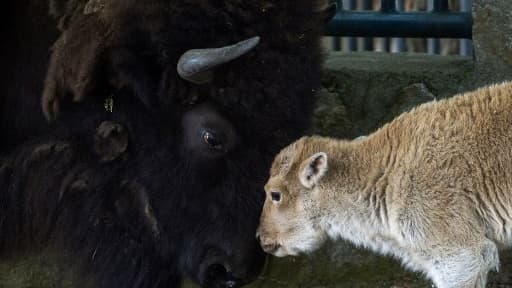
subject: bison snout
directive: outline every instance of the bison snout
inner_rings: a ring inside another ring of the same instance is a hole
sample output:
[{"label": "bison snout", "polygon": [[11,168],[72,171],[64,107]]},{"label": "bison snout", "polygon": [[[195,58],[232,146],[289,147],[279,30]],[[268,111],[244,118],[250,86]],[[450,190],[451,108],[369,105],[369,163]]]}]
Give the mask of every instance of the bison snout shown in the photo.
[{"label": "bison snout", "polygon": [[260,273],[265,261],[265,255],[258,245],[254,242],[254,253],[249,258],[245,257],[238,258],[234,256],[230,257],[221,255],[214,256],[205,260],[201,266],[200,273],[199,282],[203,288],[232,288],[241,287],[255,280]]},{"label": "bison snout", "polygon": [[248,282],[236,277],[230,270],[221,264],[212,264],[207,269],[207,277],[204,282],[202,286],[206,288],[236,288],[242,286]]}]

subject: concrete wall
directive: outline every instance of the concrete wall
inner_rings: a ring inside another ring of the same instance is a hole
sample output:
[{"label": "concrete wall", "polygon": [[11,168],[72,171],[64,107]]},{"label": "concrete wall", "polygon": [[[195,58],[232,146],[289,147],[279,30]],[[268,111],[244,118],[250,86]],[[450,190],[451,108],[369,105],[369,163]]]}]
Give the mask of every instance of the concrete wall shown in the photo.
[{"label": "concrete wall", "polygon": [[476,64],[475,66],[474,85],[478,86],[512,78],[512,1],[508,0],[473,0],[473,16],[474,20],[473,29],[473,37],[475,49]]}]

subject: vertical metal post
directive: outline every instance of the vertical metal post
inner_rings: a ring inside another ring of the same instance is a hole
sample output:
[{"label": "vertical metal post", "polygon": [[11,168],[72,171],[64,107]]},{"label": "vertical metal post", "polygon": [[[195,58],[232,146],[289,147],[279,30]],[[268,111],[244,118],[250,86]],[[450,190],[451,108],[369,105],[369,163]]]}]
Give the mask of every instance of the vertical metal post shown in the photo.
[{"label": "vertical metal post", "polygon": [[[347,52],[357,51],[357,39],[354,37],[343,37],[342,47],[343,51],[349,51]],[[357,5],[356,0],[343,0],[342,5],[343,3],[343,8],[346,10],[351,10],[349,11],[355,10]]]},{"label": "vertical metal post", "polygon": [[[438,12],[439,11],[443,11],[443,9],[447,9],[447,4],[448,0],[428,0],[427,3],[427,10],[430,11]],[[439,54],[440,52],[440,40],[438,39],[432,38],[428,38],[427,43],[427,53],[432,54]]]},{"label": "vertical metal post", "polygon": [[[392,38],[391,43],[391,52],[395,52],[394,53],[398,52],[402,52],[406,50],[405,39],[403,38],[398,38],[394,37],[396,38]],[[396,0],[396,7],[397,11],[403,11],[405,10],[404,1],[405,0]]]},{"label": "vertical metal post", "polygon": [[449,0],[433,0],[433,10],[436,12],[442,12],[447,11],[449,10],[448,1]]},{"label": "vertical metal post", "polygon": [[[395,0],[381,0],[380,3],[380,9],[381,13],[391,13],[396,12],[396,7]],[[379,43],[380,49],[383,52],[389,52],[390,48],[390,39],[386,37],[384,37],[379,39]]]},{"label": "vertical metal post", "polygon": [[380,10],[383,12],[394,12],[396,9],[395,0],[382,0],[380,1],[381,5]]},{"label": "vertical metal post", "polygon": [[[370,51],[374,50],[373,39],[374,38],[368,37],[363,37],[361,41],[363,41],[362,42],[359,48],[364,51]],[[373,10],[372,4],[372,0],[361,0],[360,5],[361,3],[361,10]]]},{"label": "vertical metal post", "polygon": [[[332,49],[335,51],[340,51],[341,49],[341,42],[340,44],[341,38],[339,37],[332,37]],[[337,8],[340,12],[341,11],[344,9],[343,6],[343,2],[340,0],[336,0]]]},{"label": "vertical metal post", "polygon": [[[460,39],[459,48],[459,54],[463,56],[472,56],[473,54],[473,48],[472,41],[468,39]],[[472,8],[472,0],[459,0],[460,11],[465,12],[471,12]]]}]

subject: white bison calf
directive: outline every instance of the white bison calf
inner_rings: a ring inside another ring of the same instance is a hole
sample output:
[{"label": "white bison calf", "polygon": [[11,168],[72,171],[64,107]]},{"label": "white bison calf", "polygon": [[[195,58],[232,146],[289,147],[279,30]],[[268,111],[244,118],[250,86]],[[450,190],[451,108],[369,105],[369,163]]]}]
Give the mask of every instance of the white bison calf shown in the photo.
[{"label": "white bison calf", "polygon": [[342,238],[384,254],[390,254],[402,260],[405,266],[424,273],[439,287],[485,287],[488,272],[499,267],[498,247],[512,245],[512,82],[482,89],[446,100],[428,103],[400,116],[365,139],[357,141],[344,141],[320,137],[305,137],[282,150],[275,159],[265,188],[267,196],[261,217],[257,235],[264,250],[277,256],[285,256],[314,250],[327,238]]}]

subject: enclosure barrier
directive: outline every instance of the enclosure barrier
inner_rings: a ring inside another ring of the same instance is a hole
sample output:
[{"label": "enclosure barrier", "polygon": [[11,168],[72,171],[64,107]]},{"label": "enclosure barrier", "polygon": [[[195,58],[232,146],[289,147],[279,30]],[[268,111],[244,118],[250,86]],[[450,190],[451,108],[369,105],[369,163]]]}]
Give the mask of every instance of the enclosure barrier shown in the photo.
[{"label": "enclosure barrier", "polygon": [[[337,11],[332,20],[326,25],[325,36],[381,37],[446,38],[472,39],[472,18],[470,10],[470,0],[460,0],[460,11],[449,10],[448,0],[427,0],[428,11],[404,11],[404,0],[380,0],[380,11],[367,11],[372,9],[373,1],[357,0],[337,0]],[[429,51],[439,50],[439,41],[428,42]],[[461,41],[461,54],[467,54],[467,47],[468,41]],[[362,4],[363,11],[353,11],[357,4]],[[334,50],[339,50],[339,41],[334,41]],[[398,42],[398,46],[404,45]]]}]

